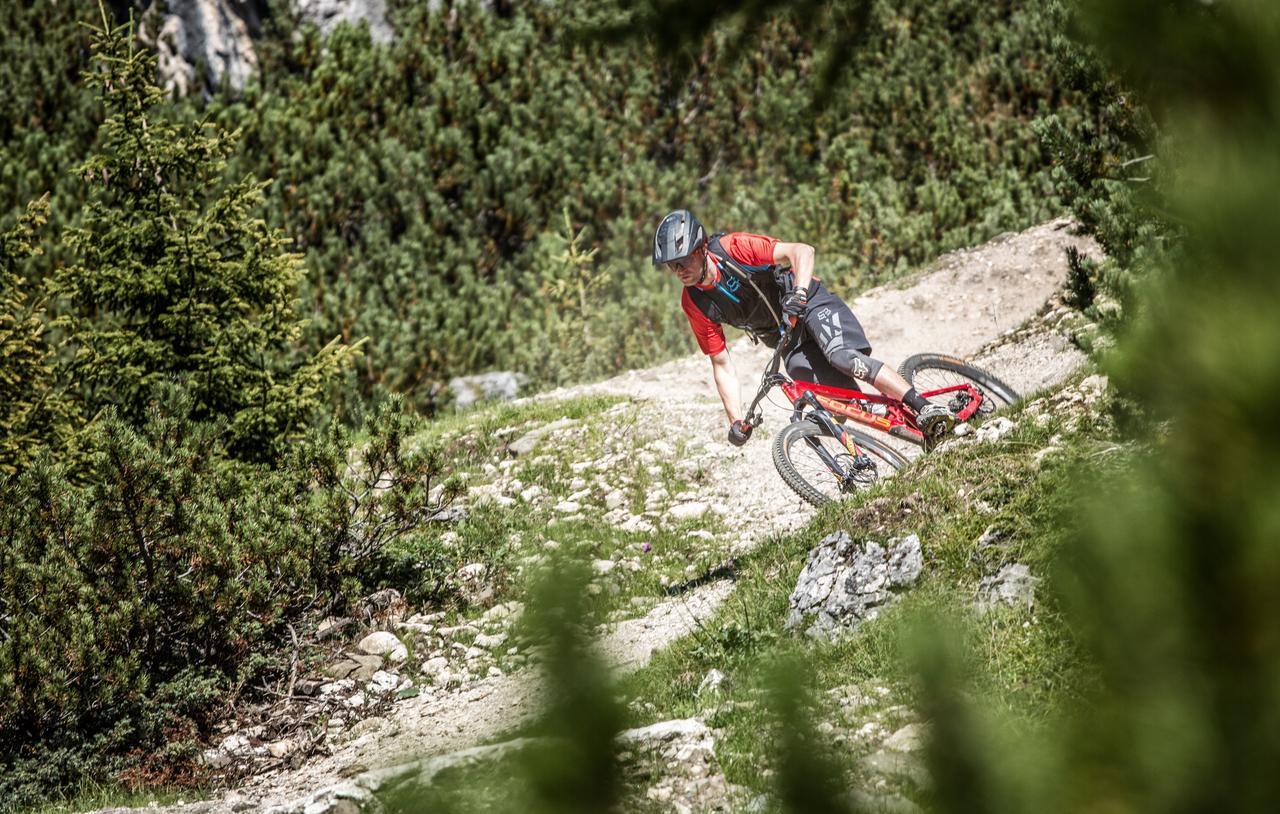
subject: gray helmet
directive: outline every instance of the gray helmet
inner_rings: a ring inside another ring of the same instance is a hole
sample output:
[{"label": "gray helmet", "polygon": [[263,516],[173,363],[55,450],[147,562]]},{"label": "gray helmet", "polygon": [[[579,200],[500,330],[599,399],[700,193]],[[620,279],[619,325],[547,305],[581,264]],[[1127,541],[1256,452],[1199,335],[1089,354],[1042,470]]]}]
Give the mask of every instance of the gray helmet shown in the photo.
[{"label": "gray helmet", "polygon": [[678,209],[666,215],[660,224],[654,236],[653,264],[657,266],[687,257],[706,242],[706,234],[704,228],[688,209]]}]

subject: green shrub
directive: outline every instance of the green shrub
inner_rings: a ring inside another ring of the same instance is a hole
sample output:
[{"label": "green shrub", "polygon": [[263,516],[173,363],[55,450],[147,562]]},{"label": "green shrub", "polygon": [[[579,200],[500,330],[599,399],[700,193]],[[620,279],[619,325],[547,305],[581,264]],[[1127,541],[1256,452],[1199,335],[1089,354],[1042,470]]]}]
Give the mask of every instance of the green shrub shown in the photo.
[{"label": "green shrub", "polygon": [[307,526],[314,550],[328,564],[324,576],[337,589],[346,581],[352,590],[361,590],[361,581],[372,586],[386,570],[424,580],[441,576],[432,563],[419,563],[406,569],[404,563],[396,564],[393,548],[415,548],[407,541],[429,533],[427,527],[462,492],[463,482],[448,472],[440,448],[413,443],[411,439],[421,421],[405,411],[403,398],[390,397],[368,410],[355,431],[335,421],[327,429],[313,434],[290,455],[284,470],[300,503],[307,505]]},{"label": "green shrub", "polygon": [[[671,282],[654,273],[647,260],[651,230],[665,209],[691,204],[711,226],[769,232],[818,246],[820,274],[839,291],[883,281],[947,251],[1061,212],[1033,120],[1084,101],[1055,87],[1050,68],[1064,16],[1056,7],[951,1],[873,4],[866,37],[846,68],[847,80],[821,110],[808,102],[823,73],[801,25],[787,15],[767,15],[747,45],[737,41],[731,26],[698,31],[698,59],[676,66],[669,50],[639,39],[605,42],[589,36],[604,21],[630,20],[627,4],[581,7],[527,3],[502,16],[470,2],[440,9],[404,3],[394,21],[399,33],[393,46],[375,46],[362,30],[341,28],[323,44],[312,30],[265,56],[262,83],[239,99],[216,98],[209,114],[245,134],[230,171],[275,178],[268,199],[269,219],[284,228],[307,258],[304,301],[315,314],[309,339],[370,336],[367,363],[358,373],[363,393],[385,386],[429,405],[438,383],[459,372],[515,366],[548,383],[599,375],[693,348]],[[586,277],[599,283],[584,308],[560,308],[557,281]],[[566,213],[584,251],[596,250],[584,266],[563,263]],[[841,21],[861,5],[842,2],[831,13]]]},{"label": "green shrub", "polygon": [[[176,415],[156,410],[139,430],[108,412],[91,433],[85,485],[74,485],[62,465],[45,460],[0,485],[0,615],[7,621],[0,647],[0,760],[9,767],[4,797],[64,789],[86,764],[118,769],[126,752],[159,748],[177,732],[182,738],[205,731],[215,698],[250,678],[240,672],[249,655],[279,636],[286,622],[326,599],[321,590],[330,565],[318,556],[305,521],[278,477],[225,459],[224,429],[180,417],[188,405],[177,405]],[[40,765],[40,788],[26,787],[28,769]]]},{"label": "green shrub", "polygon": [[47,216],[48,202],[43,198],[30,204],[26,213],[10,231],[0,236],[0,476],[13,473],[29,464],[42,449],[63,447],[72,437],[74,424],[72,406],[55,383],[53,353],[45,337],[44,300],[29,300],[25,289],[27,284],[20,274],[22,262],[40,251],[34,237]]},{"label": "green shrub", "polygon": [[92,452],[77,484],[62,465],[43,458],[19,476],[0,481],[0,617],[5,620],[0,656],[0,799],[34,800],[69,789],[82,780],[124,772],[141,779],[192,780],[195,745],[207,735],[215,714],[247,687],[283,670],[289,626],[333,610],[379,586],[376,577],[387,570],[387,549],[446,508],[460,484],[445,474],[440,454],[432,448],[407,449],[405,441],[418,425],[395,399],[369,414],[362,426],[362,451],[348,460],[355,437],[339,426],[309,439],[278,469],[235,461],[226,451],[227,427],[191,419],[190,398],[173,389],[138,429],[109,412],[86,437]]},{"label": "green shrub", "polygon": [[155,82],[155,56],[136,47],[126,26],[111,27],[104,10],[93,40],[95,67],[85,78],[99,89],[106,114],[97,148],[76,172],[91,189],[80,228],[69,230],[63,240],[74,262],[57,270],[51,291],[65,301],[66,312],[54,324],[66,334],[64,381],[74,381],[87,416],[112,406],[125,421],[140,422],[159,384],[175,379],[190,393],[194,419],[227,419],[229,449],[244,458],[272,460],[286,436],[294,434],[328,396],[328,388],[354,351],[333,339],[318,354],[295,361],[295,343],[305,321],[293,311],[292,300],[300,272],[296,258],[284,250],[284,238],[257,218],[262,186],[247,177],[220,190],[217,185],[235,138],[220,130],[176,125],[155,114],[164,94]]}]

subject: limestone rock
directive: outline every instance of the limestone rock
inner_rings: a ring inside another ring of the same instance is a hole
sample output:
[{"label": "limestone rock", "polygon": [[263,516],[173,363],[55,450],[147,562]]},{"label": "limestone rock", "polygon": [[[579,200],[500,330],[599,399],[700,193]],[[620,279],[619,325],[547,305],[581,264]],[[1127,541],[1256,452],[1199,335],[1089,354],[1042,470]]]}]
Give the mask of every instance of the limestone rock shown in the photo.
[{"label": "limestone rock", "polygon": [[592,569],[596,574],[605,575],[613,571],[616,566],[616,561],[605,559],[598,559],[592,561]]},{"label": "limestone rock", "polygon": [[555,432],[575,426],[579,423],[576,419],[562,418],[530,431],[509,446],[508,451],[513,455],[519,456],[531,453],[545,436]]},{"label": "limestone rock", "polygon": [[929,785],[930,778],[920,760],[908,753],[902,752],[879,751],[863,759],[860,764],[862,768],[870,773],[902,779],[916,786],[925,787]]},{"label": "limestone rock", "polygon": [[422,668],[423,675],[433,676],[448,668],[449,663],[448,659],[442,656],[438,656],[430,659],[423,663]]},{"label": "limestone rock", "polygon": [[846,532],[838,532],[823,539],[811,552],[789,601],[788,629],[795,629],[807,623],[806,632],[810,636],[829,639],[854,629],[864,620],[876,617],[883,606],[892,601],[896,593],[914,584],[924,567],[919,538],[913,534],[901,540],[890,540],[887,546],[871,541],[856,544]]},{"label": "limestone rock", "polygon": [[506,634],[498,633],[500,634],[483,634],[476,636],[474,642],[477,647],[490,650],[497,648],[506,642],[508,638]]},{"label": "limestone rock", "polygon": [[977,607],[980,612],[987,612],[999,604],[1030,608],[1034,603],[1035,586],[1040,580],[1031,574],[1029,569],[1025,564],[1013,563],[1003,567],[997,574],[983,578],[979,583]]},{"label": "limestone rock", "polygon": [[697,693],[700,697],[705,694],[715,695],[720,693],[722,687],[728,678],[722,671],[712,668],[704,677],[699,686]]},{"label": "limestone rock", "polygon": [[[452,378],[449,383],[449,389],[453,393],[455,406],[460,409],[465,409],[483,401],[508,401],[516,398],[529,378],[523,373],[508,371],[491,371],[486,373]],[[295,0],[299,6],[306,6],[316,10],[310,13],[315,17],[328,12],[327,22],[317,21],[317,25],[326,32],[338,23],[344,21],[354,22],[358,19],[370,20],[370,32],[374,34],[374,22],[369,18],[376,13],[385,32],[385,39],[374,36],[375,41],[388,42],[391,38],[391,31],[385,20],[385,10],[382,0],[367,0],[363,3],[339,0]],[[352,9],[357,7],[361,9],[353,14]],[[346,6],[346,11],[336,8]]]},{"label": "limestone rock", "polygon": [[679,520],[685,520],[694,519],[704,516],[710,509],[709,503],[701,502],[690,502],[674,506],[669,509],[668,514],[672,519]]},{"label": "limestone rock", "polygon": [[901,752],[910,752],[919,750],[923,744],[924,736],[924,727],[918,723],[912,723],[904,726],[896,731],[883,742],[884,749]]},{"label": "limestone rock", "polygon": [[489,624],[506,621],[519,616],[523,613],[523,603],[515,601],[511,601],[495,605],[484,613],[480,618],[483,623]]},{"label": "limestone rock", "polygon": [[400,683],[400,678],[396,675],[380,670],[371,675],[367,689],[375,694],[383,694],[396,690]]},{"label": "limestone rock", "polygon": [[[349,679],[355,681],[368,681],[383,665],[383,659],[380,655],[348,654],[346,657],[327,666],[323,671],[327,675],[336,679]],[[321,686],[320,692],[325,695],[325,688],[332,685]]]},{"label": "limestone rock", "polygon": [[1016,425],[1010,419],[1003,416],[998,416],[983,424],[977,431],[975,436],[978,442],[983,442],[994,441],[1006,435],[1014,429]]},{"label": "limestone rock", "polygon": [[[261,29],[257,3],[246,0],[168,0],[162,8],[166,13],[152,17],[154,30],[149,29],[145,21],[150,15],[145,15],[139,30],[140,40],[156,48],[160,80],[165,89],[183,96],[199,91],[209,96],[224,83],[238,93],[257,71],[258,61],[251,37]],[[199,74],[197,66],[202,66],[205,73]]]},{"label": "limestone rock", "polygon": [[297,743],[293,739],[287,738],[270,743],[267,746],[268,753],[273,757],[279,759],[287,757],[296,751],[298,747]]},{"label": "limestone rock", "polygon": [[358,646],[363,652],[372,655],[384,656],[393,663],[403,662],[408,656],[407,647],[393,634],[386,631],[376,631],[363,638]]},{"label": "limestone rock", "polygon": [[669,741],[674,739],[695,737],[699,738],[711,736],[710,729],[701,721],[693,718],[664,721],[644,727],[629,729],[622,732],[617,736],[619,742],[625,744],[648,744]]}]

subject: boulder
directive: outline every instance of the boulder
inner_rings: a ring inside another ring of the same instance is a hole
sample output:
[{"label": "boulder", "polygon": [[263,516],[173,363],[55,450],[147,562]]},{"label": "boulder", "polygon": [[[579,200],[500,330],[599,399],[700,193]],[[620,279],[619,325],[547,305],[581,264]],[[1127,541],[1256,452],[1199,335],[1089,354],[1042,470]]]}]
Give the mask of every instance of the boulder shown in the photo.
[{"label": "boulder", "polygon": [[597,559],[592,561],[592,568],[595,573],[601,575],[606,575],[613,571],[616,566],[616,561],[605,559]]},{"label": "boulder", "polygon": [[481,616],[481,621],[487,623],[494,623],[514,618],[520,616],[523,612],[523,604],[515,601],[511,601],[493,606]]},{"label": "boulder", "polygon": [[925,734],[923,725],[918,723],[911,723],[902,727],[889,736],[882,745],[886,749],[901,752],[911,752],[920,750],[924,742]]},{"label": "boulder", "polygon": [[[460,409],[466,409],[482,401],[507,401],[517,398],[520,390],[527,382],[527,376],[521,373],[508,371],[493,371],[485,373],[452,378],[449,383],[449,389],[453,393],[455,406]],[[340,5],[339,0],[297,0],[314,6],[325,5]],[[374,29],[371,23],[371,34]],[[375,4],[381,6],[381,1]]]},{"label": "boulder", "polygon": [[1004,566],[997,574],[985,577],[980,581],[978,589],[977,609],[982,613],[988,612],[999,604],[1029,608],[1034,604],[1035,587],[1039,580],[1031,574],[1029,569],[1025,564],[1013,563]]},{"label": "boulder", "polygon": [[643,727],[625,730],[617,735],[617,740],[624,745],[653,744],[684,738],[710,738],[712,733],[705,723],[695,718],[664,721]]},{"label": "boulder", "polygon": [[399,676],[389,673],[385,671],[379,670],[370,677],[367,688],[370,691],[377,694],[384,694],[396,690],[399,685],[401,680]]},{"label": "boulder", "polygon": [[997,440],[1014,430],[1016,426],[1012,420],[1003,416],[997,416],[983,424],[976,432],[976,439],[980,442],[989,442]]},{"label": "boulder", "polygon": [[377,631],[370,634],[360,641],[358,646],[364,653],[377,656],[384,656],[393,663],[403,662],[407,657],[407,648],[394,634],[384,631]]},{"label": "boulder", "polygon": [[533,451],[544,437],[555,432],[576,426],[579,422],[575,419],[562,418],[530,431],[509,445],[508,450],[511,454],[516,456],[527,455]]},{"label": "boulder", "polygon": [[701,502],[690,502],[677,505],[672,507],[668,510],[668,514],[672,519],[679,520],[687,520],[699,518],[706,514],[710,509],[709,503]]},{"label": "boulder", "polygon": [[[369,680],[383,665],[383,658],[378,655],[353,654],[348,655],[324,668],[323,672],[330,677],[337,679],[349,679],[361,681]],[[324,694],[323,686],[319,691]]]},{"label": "boulder", "polygon": [[501,646],[508,640],[508,635],[499,632],[498,634],[483,634],[476,636],[474,642],[475,646],[488,650],[492,650]]},{"label": "boulder", "polygon": [[705,694],[712,695],[717,695],[721,693],[723,685],[727,679],[726,675],[721,671],[714,668],[707,672],[701,682],[697,691],[697,695],[701,697]]},{"label": "boulder", "polygon": [[431,676],[435,675],[442,671],[447,669],[449,665],[448,659],[442,656],[436,656],[423,663],[422,668],[422,673]]},{"label": "boulder", "polygon": [[913,585],[923,569],[923,558],[919,538],[914,534],[900,540],[892,539],[885,545],[872,541],[855,543],[848,533],[841,531],[824,538],[811,552],[789,601],[788,630],[803,627],[808,635],[828,640],[853,630],[865,620],[875,618],[883,607],[893,600],[897,593]]}]

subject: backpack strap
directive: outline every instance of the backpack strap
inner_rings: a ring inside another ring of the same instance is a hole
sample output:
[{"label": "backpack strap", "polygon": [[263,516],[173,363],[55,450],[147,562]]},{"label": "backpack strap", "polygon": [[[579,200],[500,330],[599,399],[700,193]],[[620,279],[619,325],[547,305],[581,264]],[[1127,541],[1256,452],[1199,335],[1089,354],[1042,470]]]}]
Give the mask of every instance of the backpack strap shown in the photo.
[{"label": "backpack strap", "polygon": [[753,273],[763,272],[773,268],[769,265],[759,266],[749,266],[739,263],[731,257],[722,245],[721,238],[728,233],[719,232],[712,235],[707,242],[707,249],[735,276],[749,283],[764,303],[778,325],[782,326],[782,319],[759,287],[752,278]]}]

